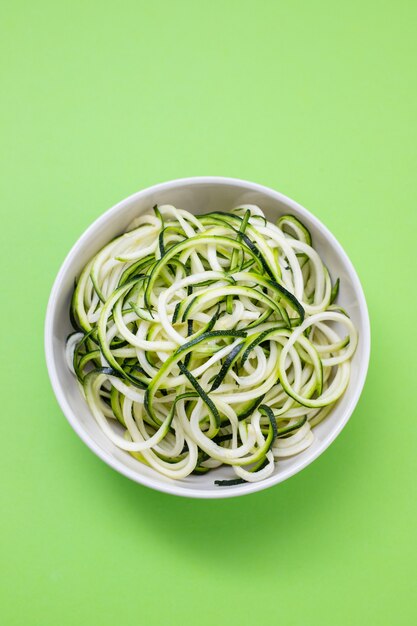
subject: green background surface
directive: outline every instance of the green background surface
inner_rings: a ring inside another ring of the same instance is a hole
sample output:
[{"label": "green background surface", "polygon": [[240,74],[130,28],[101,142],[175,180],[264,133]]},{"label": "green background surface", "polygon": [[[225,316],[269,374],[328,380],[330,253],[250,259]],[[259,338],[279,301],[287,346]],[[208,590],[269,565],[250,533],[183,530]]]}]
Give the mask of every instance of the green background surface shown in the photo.
[{"label": "green background surface", "polygon": [[[47,2],[2,1],[0,12],[1,101],[0,105],[1,315],[1,558],[0,622],[6,626],[241,624],[406,626],[417,623],[415,599],[416,531],[416,385],[414,319],[416,304],[415,268],[416,214],[416,2],[257,1]],[[85,228],[108,207],[139,189],[171,178],[197,175],[236,176],[269,185],[298,200],[325,222],[346,249],[361,276],[370,309],[373,345],[369,376],[356,412],[339,438],[315,463],[285,483],[252,496],[224,501],[192,501],[157,493],[126,480],[97,459],[75,435],[58,408],[49,383],[43,356],[43,323],[48,295],[62,259]]]}]

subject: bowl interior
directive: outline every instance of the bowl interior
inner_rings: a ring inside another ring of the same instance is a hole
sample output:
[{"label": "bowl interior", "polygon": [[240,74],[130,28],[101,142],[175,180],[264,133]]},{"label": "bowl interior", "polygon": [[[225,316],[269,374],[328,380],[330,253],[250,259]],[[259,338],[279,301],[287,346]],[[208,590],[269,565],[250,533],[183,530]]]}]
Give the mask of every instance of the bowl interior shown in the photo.
[{"label": "bowl interior", "polygon": [[[369,357],[369,323],[365,300],[358,278],[348,258],[336,240],[316,218],[296,203],[276,192],[258,185],[232,179],[198,178],[164,183],[138,193],[123,201],[102,215],[81,237],[66,258],[53,287],[47,313],[45,342],[47,362],[53,388],[63,411],[77,433],[93,451],[111,466],[136,481],[163,491],[195,497],[225,497],[256,491],[286,479],[307,465],[327,447],[344,426],[357,402],[365,379]],[[195,213],[217,210],[228,211],[239,204],[250,203],[259,205],[271,221],[288,212],[300,217],[313,234],[313,244],[329,268],[332,278],[340,277],[341,287],[338,302],[348,311],[359,333],[359,344],[352,363],[351,378],[347,391],[325,420],[314,429],[315,441],[309,449],[294,457],[278,461],[273,476],[261,482],[221,488],[214,484],[214,479],[231,477],[231,469],[222,468],[204,475],[192,476],[179,482],[166,478],[132,458],[128,453],[117,448],[106,438],[91,415],[75,379],[67,367],[64,354],[66,337],[72,332],[68,312],[74,280],[91,256],[116,235],[122,233],[134,217],[150,210],[153,204],[168,203]]]}]

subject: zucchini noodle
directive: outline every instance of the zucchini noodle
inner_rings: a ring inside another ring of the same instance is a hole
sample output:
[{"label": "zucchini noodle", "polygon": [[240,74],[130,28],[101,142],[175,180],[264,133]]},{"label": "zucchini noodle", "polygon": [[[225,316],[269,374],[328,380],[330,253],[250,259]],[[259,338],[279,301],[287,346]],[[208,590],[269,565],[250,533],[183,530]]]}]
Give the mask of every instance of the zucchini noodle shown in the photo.
[{"label": "zucchini noodle", "polygon": [[165,204],[134,220],[126,233],[113,240],[89,261],[75,284],[70,313],[75,332],[67,339],[66,354],[69,367],[77,377],[94,418],[111,442],[170,479],[184,479],[191,474],[202,474],[224,465],[234,468],[234,479],[214,481],[221,486],[261,480],[271,475],[278,459],[301,453],[315,441],[313,427],[325,418],[349,384],[350,362],[358,341],[357,331],[345,311],[334,304],[339,288],[339,280],[332,284],[330,274],[313,245],[309,230],[294,216],[284,215],[274,224],[266,220],[260,207],[245,204],[228,213],[214,212],[198,216]]}]

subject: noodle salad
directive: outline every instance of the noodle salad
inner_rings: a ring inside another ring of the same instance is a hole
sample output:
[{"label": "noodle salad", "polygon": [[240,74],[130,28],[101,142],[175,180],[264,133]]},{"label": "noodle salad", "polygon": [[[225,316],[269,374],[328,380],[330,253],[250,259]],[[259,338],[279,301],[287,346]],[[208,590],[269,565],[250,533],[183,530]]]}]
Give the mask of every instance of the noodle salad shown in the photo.
[{"label": "noodle salad", "polygon": [[301,453],[314,442],[314,426],[324,419],[349,384],[350,362],[358,341],[357,332],[346,312],[335,304],[340,280],[332,281],[328,270],[314,247],[309,230],[294,216],[284,214],[276,224],[267,221],[260,207],[243,204],[229,212],[214,212],[198,215],[164,204],[133,220],[127,232],[110,242],[88,262],[75,284],[70,313],[75,332],[68,337],[66,348],[67,363],[78,379],[90,409],[105,435],[117,446],[170,479],[184,479],[191,474],[201,474],[224,465],[233,468],[234,478],[214,481],[220,486],[259,481],[271,475],[279,459]]}]

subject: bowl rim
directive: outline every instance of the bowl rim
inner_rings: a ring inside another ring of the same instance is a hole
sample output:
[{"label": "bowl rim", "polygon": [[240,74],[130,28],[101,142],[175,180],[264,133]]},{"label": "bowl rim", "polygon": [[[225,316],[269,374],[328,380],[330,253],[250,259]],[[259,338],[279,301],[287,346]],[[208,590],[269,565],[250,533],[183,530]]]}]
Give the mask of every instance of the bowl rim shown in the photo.
[{"label": "bowl rim", "polygon": [[[99,215],[81,235],[76,241],[66,256],[60,267],[53,284],[47,305],[44,329],[44,344],[46,363],[51,385],[59,405],[71,427],[92,452],[113,469],[135,482],[164,493],[192,498],[213,499],[229,498],[248,494],[263,490],[280,483],[296,474],[309,465],[323,453],[338,436],[349,420],[358,402],[364,386],[369,366],[371,339],[369,313],[363,289],[357,273],[347,254],[337,239],[323,223],[313,214],[291,198],[267,186],[238,178],[215,176],[197,176],[175,179],[150,186],[133,193]],[[294,466],[261,481],[233,486],[227,489],[189,489],[180,482],[167,482],[138,474],[105,451],[83,430],[66,398],[66,394],[60,383],[54,357],[52,329],[55,309],[63,278],[82,244],[98,227],[109,219],[128,203],[149,194],[188,185],[201,185],[201,184],[238,186],[249,190],[271,195],[310,220],[333,244],[347,269],[358,299],[360,314],[364,328],[361,338],[363,346],[363,357],[359,364],[358,384],[351,392],[348,405],[333,430],[312,453],[302,456]]]}]

